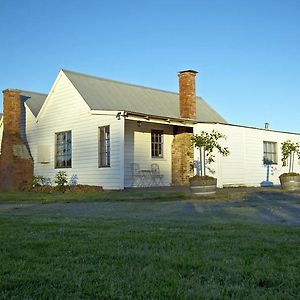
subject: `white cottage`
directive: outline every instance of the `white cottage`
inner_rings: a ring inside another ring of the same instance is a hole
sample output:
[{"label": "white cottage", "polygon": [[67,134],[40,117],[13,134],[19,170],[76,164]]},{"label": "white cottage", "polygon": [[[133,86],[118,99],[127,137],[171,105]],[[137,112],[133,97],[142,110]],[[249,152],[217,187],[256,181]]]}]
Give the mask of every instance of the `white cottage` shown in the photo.
[{"label": "white cottage", "polygon": [[[266,181],[278,184],[278,176],[287,171],[280,163],[280,143],[289,139],[300,143],[300,134],[288,133],[229,124],[201,98],[195,96],[195,77],[197,72],[190,70],[179,72],[179,94],[105,79],[69,71],[61,69],[48,95],[16,90],[4,90],[4,115],[0,121],[0,138],[3,150],[11,141],[8,134],[1,134],[9,130],[15,115],[10,113],[16,109],[11,103],[18,100],[21,104],[16,120],[20,120],[20,135],[33,160],[34,174],[43,176],[52,180],[57,171],[64,170],[69,176],[77,175],[79,184],[99,185],[107,189],[122,189],[126,187],[160,185],[184,185],[188,183],[188,178],[197,172],[198,152],[190,147],[191,134],[216,129],[227,136],[226,145],[232,154],[225,158],[217,156],[216,162],[208,167],[207,174],[218,178],[219,187],[226,186],[260,186]],[[0,157],[1,174],[10,173],[8,160],[3,151]],[[268,166],[264,165],[264,156],[273,162]],[[152,176],[151,167],[157,170],[156,176]]]}]

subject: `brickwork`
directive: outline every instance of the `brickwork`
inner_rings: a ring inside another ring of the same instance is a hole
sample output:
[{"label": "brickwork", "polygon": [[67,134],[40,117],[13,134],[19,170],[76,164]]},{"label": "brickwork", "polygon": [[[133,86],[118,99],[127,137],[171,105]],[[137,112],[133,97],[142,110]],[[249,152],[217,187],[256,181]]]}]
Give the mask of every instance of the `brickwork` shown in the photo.
[{"label": "brickwork", "polygon": [[3,90],[4,101],[3,108],[4,106],[3,117],[3,134],[1,147],[0,164],[0,189],[6,191],[19,191],[28,190],[32,187],[33,165],[33,161],[29,152],[20,135],[21,109],[22,102],[21,104],[20,92],[17,90]]},{"label": "brickwork", "polygon": [[191,145],[191,141],[192,133],[183,132],[176,134],[173,140],[172,147],[172,185],[189,185],[189,178],[193,176],[193,168],[194,150]]},{"label": "brickwork", "polygon": [[[194,150],[191,144],[191,139],[192,135],[191,131],[187,128],[183,127],[179,127],[174,134],[174,139],[172,145],[172,185],[189,185],[189,178],[193,176],[193,170]],[[196,118],[196,104],[195,81],[195,77],[198,72],[191,70],[187,70],[179,72],[179,102],[180,114],[181,118],[194,119]]]},{"label": "brickwork", "polygon": [[183,71],[178,73],[179,79],[179,98],[180,114],[181,118],[195,119],[196,117],[196,104],[195,83],[195,77],[197,73],[196,71],[190,70],[186,70],[188,71]]}]

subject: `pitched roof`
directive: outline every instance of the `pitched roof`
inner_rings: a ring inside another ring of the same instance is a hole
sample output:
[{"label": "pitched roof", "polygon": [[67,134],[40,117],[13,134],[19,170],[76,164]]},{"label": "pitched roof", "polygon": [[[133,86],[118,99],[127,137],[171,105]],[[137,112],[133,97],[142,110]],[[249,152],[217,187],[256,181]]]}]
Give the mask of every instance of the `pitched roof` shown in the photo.
[{"label": "pitched roof", "polygon": [[[62,70],[92,110],[122,110],[134,113],[139,113],[156,116],[180,119],[179,106],[178,102],[179,97],[178,93],[175,93],[157,89],[141,86],[115,81],[88,75],[71,71]],[[225,119],[221,116],[200,97],[197,97],[197,112],[196,121],[203,122],[214,122],[227,123]],[[34,115],[36,117],[45,101],[47,94],[38,93],[29,91],[21,90],[21,94],[24,98],[28,107]],[[0,112],[0,119],[2,115]]]},{"label": "pitched roof", "polygon": [[[179,104],[179,97],[178,93],[169,92],[161,90],[105,79],[71,71],[62,70],[92,110],[122,110],[135,113],[141,113],[149,115],[180,119]],[[197,112],[196,121],[203,122],[213,122],[228,123],[221,116],[200,97],[197,97]]]},{"label": "pitched roof", "polygon": [[21,90],[21,96],[22,96],[24,101],[26,101],[26,104],[29,108],[35,117],[37,116],[47,96],[47,94],[38,93],[34,92]]}]

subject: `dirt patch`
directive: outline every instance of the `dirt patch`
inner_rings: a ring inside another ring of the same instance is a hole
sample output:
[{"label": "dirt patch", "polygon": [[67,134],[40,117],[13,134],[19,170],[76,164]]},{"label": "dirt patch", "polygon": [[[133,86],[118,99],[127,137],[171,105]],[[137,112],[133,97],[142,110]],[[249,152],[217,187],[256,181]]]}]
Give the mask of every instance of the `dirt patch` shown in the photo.
[{"label": "dirt patch", "polygon": [[300,194],[255,192],[253,193],[248,193],[246,199],[226,201],[194,200],[175,201],[163,202],[132,202],[128,201],[120,202],[67,203],[37,204],[0,204],[0,215],[27,215],[46,216],[99,218],[110,219],[115,218],[120,219],[167,220],[180,220],[193,221],[203,223],[244,223],[267,224],[281,224],[293,226],[300,226]]}]

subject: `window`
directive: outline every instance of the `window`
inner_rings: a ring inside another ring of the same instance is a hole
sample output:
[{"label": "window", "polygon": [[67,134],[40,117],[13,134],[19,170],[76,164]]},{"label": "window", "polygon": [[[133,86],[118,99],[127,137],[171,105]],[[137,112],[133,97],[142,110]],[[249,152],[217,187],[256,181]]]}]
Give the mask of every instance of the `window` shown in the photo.
[{"label": "window", "polygon": [[152,130],[151,133],[151,154],[153,158],[162,158],[163,156],[163,131],[157,130]]},{"label": "window", "polygon": [[263,160],[264,164],[277,164],[277,143],[273,142],[269,142],[265,141],[263,143]]},{"label": "window", "polygon": [[55,167],[58,168],[71,168],[72,158],[72,150],[71,139],[72,141],[71,135],[71,131],[68,131],[64,132],[56,133],[56,152]]},{"label": "window", "polygon": [[108,126],[102,126],[104,127],[99,127],[99,167],[109,167],[110,165],[110,127]]}]

